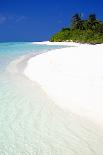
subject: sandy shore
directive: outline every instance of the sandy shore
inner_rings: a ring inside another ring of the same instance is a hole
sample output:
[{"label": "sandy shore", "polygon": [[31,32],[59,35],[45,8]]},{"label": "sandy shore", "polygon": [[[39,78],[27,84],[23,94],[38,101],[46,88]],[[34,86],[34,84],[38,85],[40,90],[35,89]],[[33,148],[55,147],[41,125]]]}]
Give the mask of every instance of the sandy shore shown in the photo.
[{"label": "sandy shore", "polygon": [[103,125],[103,44],[97,45],[88,45],[84,44],[84,45],[76,43],[53,43],[45,42],[41,43],[37,43],[39,44],[56,45],[60,44],[62,45],[75,46],[61,49],[54,50],[46,53],[41,54],[31,58],[28,62],[28,64],[24,71],[24,74],[31,80],[39,83],[45,91],[52,99],[55,103],[56,104],[62,108],[67,111],[70,111],[78,115],[85,117],[90,120],[96,122],[94,123],[99,123],[99,125]]},{"label": "sandy shore", "polygon": [[[62,45],[67,46],[81,46],[83,44],[71,42],[54,42],[44,41],[42,42],[33,42],[33,44],[47,45],[57,45],[61,46],[59,45],[64,46]],[[85,43],[85,45],[86,45],[86,44]]]}]

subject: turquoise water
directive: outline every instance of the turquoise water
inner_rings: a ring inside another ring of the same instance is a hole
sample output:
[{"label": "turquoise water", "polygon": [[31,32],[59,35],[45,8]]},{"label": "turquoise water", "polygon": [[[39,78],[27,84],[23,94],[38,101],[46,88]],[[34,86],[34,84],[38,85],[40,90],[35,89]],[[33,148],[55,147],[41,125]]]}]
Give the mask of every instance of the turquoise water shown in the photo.
[{"label": "turquoise water", "polygon": [[23,64],[18,67],[17,62],[15,66],[15,64],[21,57],[25,55],[30,56],[28,55],[36,54],[50,50],[58,48],[62,48],[63,47],[56,46],[38,45],[34,45],[31,43],[0,43],[0,155],[103,155],[103,134],[102,130],[92,123],[84,119],[74,115],[69,112],[65,112],[60,109],[53,102],[45,93],[37,83],[33,83],[23,76],[21,72],[19,74],[19,71]]},{"label": "turquoise water", "polygon": [[23,42],[25,43],[0,43],[0,72],[3,68],[4,70],[6,66],[7,66],[9,62],[15,59],[20,56],[27,54],[34,53],[43,52],[44,50],[44,52],[49,50],[57,48],[62,48],[59,46],[51,46],[39,45],[35,45],[35,46],[31,43],[27,43]]}]

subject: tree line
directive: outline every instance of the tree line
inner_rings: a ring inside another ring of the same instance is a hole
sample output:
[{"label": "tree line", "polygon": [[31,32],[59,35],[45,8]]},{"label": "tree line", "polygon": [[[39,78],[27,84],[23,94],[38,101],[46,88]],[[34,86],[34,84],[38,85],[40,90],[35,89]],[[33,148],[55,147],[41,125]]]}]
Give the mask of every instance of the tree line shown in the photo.
[{"label": "tree line", "polygon": [[82,19],[80,14],[75,14],[72,18],[71,29],[76,30],[76,29],[83,30],[91,30],[99,33],[103,33],[103,22],[97,19],[95,14],[91,14],[89,15],[87,20]]},{"label": "tree line", "polygon": [[61,31],[60,31],[53,35],[50,39],[50,41],[54,42],[55,40],[55,42],[60,41],[60,42],[63,41],[71,41],[85,43],[95,44],[99,43],[103,43],[103,21],[97,19],[96,15],[94,14],[90,14],[87,19],[82,19],[81,15],[77,13],[78,14],[76,14],[72,17],[70,26],[66,27],[67,28],[62,28]]}]

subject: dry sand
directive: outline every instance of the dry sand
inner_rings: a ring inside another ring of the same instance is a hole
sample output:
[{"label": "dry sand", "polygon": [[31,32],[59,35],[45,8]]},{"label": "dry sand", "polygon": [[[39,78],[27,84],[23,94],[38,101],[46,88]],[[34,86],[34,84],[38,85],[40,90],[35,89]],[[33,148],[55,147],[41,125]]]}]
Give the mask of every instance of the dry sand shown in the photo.
[{"label": "dry sand", "polygon": [[[43,42],[37,44],[58,45],[68,45],[68,47],[68,48],[59,49],[47,52],[36,56],[31,58],[28,62],[28,64],[24,71],[24,73],[29,79],[33,81],[38,82],[45,91],[52,99],[57,105],[67,111],[70,111],[75,114],[78,115],[82,116],[100,125],[103,125],[103,44],[97,45],[92,45],[73,43],[58,43]],[[73,47],[69,47],[70,46],[75,46]]]}]

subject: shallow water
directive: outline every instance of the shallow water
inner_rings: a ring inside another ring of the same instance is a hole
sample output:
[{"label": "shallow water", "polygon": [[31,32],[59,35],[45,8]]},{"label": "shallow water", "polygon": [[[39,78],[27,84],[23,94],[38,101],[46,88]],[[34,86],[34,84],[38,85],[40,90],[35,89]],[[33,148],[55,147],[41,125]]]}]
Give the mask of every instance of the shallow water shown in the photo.
[{"label": "shallow water", "polygon": [[[33,55],[53,49],[58,48],[62,48],[58,46],[36,45],[31,44],[33,43],[0,43],[0,155],[69,155],[67,154],[74,155],[103,155],[103,131],[98,127],[89,121],[74,115],[72,113],[63,111],[57,107],[41,88],[39,85],[30,81],[25,77],[24,77],[20,71],[20,68],[22,68],[22,61],[25,62],[29,56],[33,54]],[[27,57],[20,57],[24,55],[27,55]]]}]

